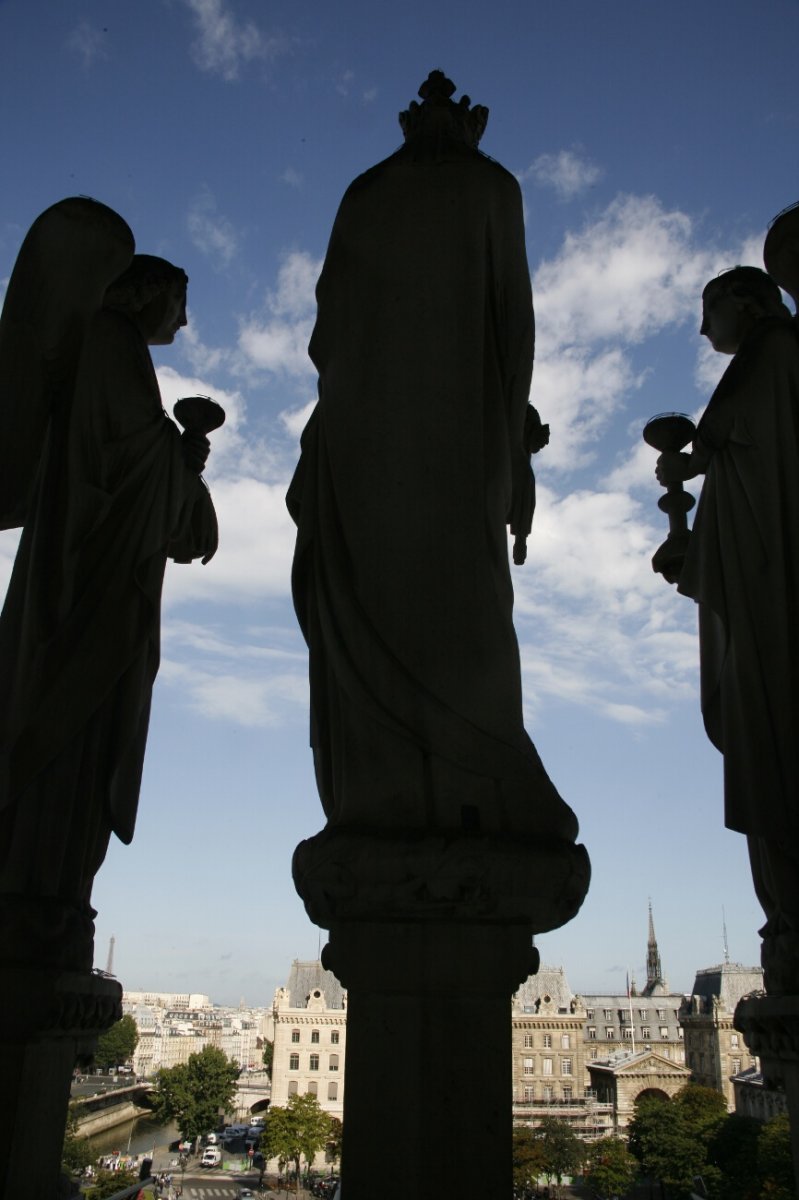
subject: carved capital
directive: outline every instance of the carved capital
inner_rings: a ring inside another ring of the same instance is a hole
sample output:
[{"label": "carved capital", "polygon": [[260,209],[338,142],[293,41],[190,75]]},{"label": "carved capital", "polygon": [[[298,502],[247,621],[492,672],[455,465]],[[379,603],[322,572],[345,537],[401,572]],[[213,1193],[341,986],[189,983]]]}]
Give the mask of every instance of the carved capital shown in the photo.
[{"label": "carved capital", "polygon": [[799,996],[770,996],[763,993],[742,998],[735,1009],[734,1027],[743,1033],[747,1045],[752,1053],[760,1057],[764,1076],[768,1081],[784,1082],[786,1070],[794,1071],[799,1063]]},{"label": "carved capital", "polygon": [[5,1021],[0,1026],[0,1041],[23,1042],[34,1040],[74,1040],[78,1056],[91,1053],[96,1037],[122,1017],[122,987],[115,979],[91,973],[63,971],[52,968],[2,966],[0,970],[0,992],[3,996]]},{"label": "carved capital", "polygon": [[342,921],[375,921],[456,922],[524,925],[535,934],[562,926],[576,914],[586,894],[591,872],[586,848],[563,841],[495,835],[453,835],[330,827],[299,844],[293,858],[293,879],[311,920],[325,930]]}]

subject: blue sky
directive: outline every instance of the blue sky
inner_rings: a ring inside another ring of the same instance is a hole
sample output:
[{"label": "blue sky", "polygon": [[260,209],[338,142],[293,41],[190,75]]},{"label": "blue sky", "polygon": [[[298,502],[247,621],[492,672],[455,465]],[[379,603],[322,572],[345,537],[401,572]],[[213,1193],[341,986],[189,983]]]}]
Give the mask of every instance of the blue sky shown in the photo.
[{"label": "blue sky", "polygon": [[[567,928],[539,939],[545,961],[564,964],[573,989],[600,992],[623,988],[627,968],[642,979],[650,896],[666,974],[674,990],[689,990],[695,970],[722,957],[722,906],[733,959],[757,963],[760,913],[752,892],[743,838],[722,827],[721,760],[704,737],[698,706],[695,611],[650,570],[650,556],[665,534],[652,451],[640,440],[644,421],[662,410],[700,411],[725,364],[698,339],[701,287],[720,268],[744,261],[760,265],[767,221],[799,196],[795,56],[799,35],[798,0],[676,0],[668,6],[644,0],[411,1],[400,7],[359,0],[141,0],[135,6],[89,0],[0,0],[0,281],[6,282],[23,235],[39,212],[65,195],[89,194],[118,210],[133,228],[139,250],[167,256],[190,274],[189,323],[174,345],[154,352],[166,405],[197,391],[215,396],[228,410],[206,470],[220,517],[222,545],[210,566],[169,566],[163,617],[163,645],[136,837],[131,848],[113,844],[96,883],[97,965],[104,967],[110,935],[116,936],[115,972],[128,988],[206,991],[218,1002],[268,1003],[294,957],[315,957],[319,939],[290,883],[292,848],[323,825],[307,742],[306,656],[288,595],[293,532],[283,499],[316,387],[305,351],[314,316],[313,290],[339,199],[352,177],[396,149],[401,137],[396,117],[434,66],[492,112],[481,147],[518,176],[522,185],[539,333],[532,399],[552,428],[551,444],[537,459],[539,503],[527,566],[513,571],[528,728],[555,783],[578,814],[595,875],[583,910]],[[5,587],[17,538],[0,534],[0,580]]]}]

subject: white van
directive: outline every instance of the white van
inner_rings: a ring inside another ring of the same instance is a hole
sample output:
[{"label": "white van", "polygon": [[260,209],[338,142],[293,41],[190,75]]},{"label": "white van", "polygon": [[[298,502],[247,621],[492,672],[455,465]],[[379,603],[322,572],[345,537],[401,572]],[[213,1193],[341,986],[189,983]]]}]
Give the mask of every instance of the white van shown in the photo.
[{"label": "white van", "polygon": [[200,1163],[201,1167],[214,1167],[220,1165],[222,1158],[220,1149],[216,1146],[210,1146],[205,1149]]}]

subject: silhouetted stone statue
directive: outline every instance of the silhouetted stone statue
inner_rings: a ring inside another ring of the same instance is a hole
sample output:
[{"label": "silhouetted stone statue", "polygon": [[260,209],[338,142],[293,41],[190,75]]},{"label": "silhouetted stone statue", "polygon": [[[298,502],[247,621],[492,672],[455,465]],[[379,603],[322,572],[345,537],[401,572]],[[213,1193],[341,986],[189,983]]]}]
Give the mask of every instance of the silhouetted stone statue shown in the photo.
[{"label": "silhouetted stone statue", "polygon": [[200,476],[210,446],[204,436],[180,431],[164,413],[148,345],[169,345],[185,321],[186,274],[162,259],[134,255],[133,237],[124,221],[110,209],[89,199],[64,199],[39,217],[25,239],[10,281],[0,326],[2,528],[25,523],[0,624],[0,938],[4,961],[15,962],[27,952],[80,971],[91,968],[93,945],[92,883],[113,830],[125,843],[132,840],[153,685],[159,662],[160,597],[166,557],[210,559],[218,540],[211,498]]},{"label": "silhouetted stone statue", "polygon": [[773,279],[755,267],[737,267],[710,281],[703,293],[704,314],[701,330],[717,351],[734,356],[699,422],[691,453],[664,453],[658,460],[657,477],[663,485],[703,473],[705,478],[677,589],[699,604],[702,710],[708,737],[724,755],[725,825],[748,836],[755,888],[768,919],[762,931],[767,988],[771,992],[799,992],[799,574],[799,342],[796,328]]},{"label": "silhouetted stone statue", "polygon": [[574,841],[578,827],[573,814],[557,793],[523,727],[519,653],[512,621],[513,595],[508,562],[507,525],[517,536],[516,558],[524,561],[524,541],[532,520],[534,489],[528,455],[546,444],[548,429],[528,405],[534,346],[534,323],[520,191],[516,178],[477,149],[488,110],[450,99],[455,85],[434,71],[401,120],[405,146],[352,182],[340,205],[317,290],[318,315],[309,351],[319,373],[319,402],[302,437],[302,457],[287,500],[298,527],[293,581],[296,610],[310,649],[312,736],[318,785],[329,826],[401,827],[407,830],[508,831]]}]

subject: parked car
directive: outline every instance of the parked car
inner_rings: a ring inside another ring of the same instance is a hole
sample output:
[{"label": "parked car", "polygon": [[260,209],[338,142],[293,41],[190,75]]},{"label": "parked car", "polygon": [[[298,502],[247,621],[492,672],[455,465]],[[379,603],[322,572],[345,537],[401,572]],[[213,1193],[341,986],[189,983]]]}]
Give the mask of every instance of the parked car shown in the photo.
[{"label": "parked car", "polygon": [[220,1165],[222,1158],[221,1150],[216,1146],[210,1146],[205,1149],[200,1164],[201,1167],[214,1167]]}]

